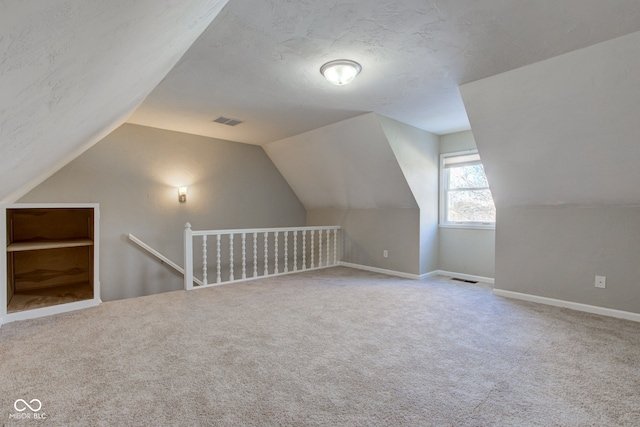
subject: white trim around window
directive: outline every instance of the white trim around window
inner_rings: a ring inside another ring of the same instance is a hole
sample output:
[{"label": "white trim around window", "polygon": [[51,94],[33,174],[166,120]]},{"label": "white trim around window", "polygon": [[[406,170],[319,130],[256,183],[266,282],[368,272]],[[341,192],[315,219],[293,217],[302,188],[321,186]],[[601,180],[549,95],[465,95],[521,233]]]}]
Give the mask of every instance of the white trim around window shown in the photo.
[{"label": "white trim around window", "polygon": [[[449,186],[447,169],[451,168],[482,164],[477,150],[469,150],[440,154],[440,174],[439,197],[439,227],[444,228],[482,229],[495,230],[495,221],[491,222],[473,221],[447,221],[447,208],[448,192],[461,190],[449,189]],[[464,188],[465,191],[489,190],[489,187],[479,187],[477,188]]]}]

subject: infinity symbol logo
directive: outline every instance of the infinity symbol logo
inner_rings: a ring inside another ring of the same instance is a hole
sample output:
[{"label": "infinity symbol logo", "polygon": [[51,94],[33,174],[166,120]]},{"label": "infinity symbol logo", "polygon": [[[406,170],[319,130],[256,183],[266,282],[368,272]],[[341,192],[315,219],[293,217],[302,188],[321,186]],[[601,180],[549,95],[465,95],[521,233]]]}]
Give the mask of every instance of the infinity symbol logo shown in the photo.
[{"label": "infinity symbol logo", "polygon": [[[40,400],[36,399],[32,399],[28,404],[24,399],[17,399],[14,403],[14,407],[16,411],[21,412],[25,411],[28,407],[32,412],[37,412],[41,409],[42,405]],[[19,404],[20,401],[24,406],[20,410],[18,405]],[[30,404],[34,404],[34,401],[37,405],[37,408],[31,406]]]}]

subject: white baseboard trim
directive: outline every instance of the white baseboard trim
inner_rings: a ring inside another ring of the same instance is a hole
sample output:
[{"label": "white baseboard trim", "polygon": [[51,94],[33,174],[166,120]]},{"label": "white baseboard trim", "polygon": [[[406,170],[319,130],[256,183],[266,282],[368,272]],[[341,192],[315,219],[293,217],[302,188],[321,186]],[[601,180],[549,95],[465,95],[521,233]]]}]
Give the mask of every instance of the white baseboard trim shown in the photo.
[{"label": "white baseboard trim", "polygon": [[99,299],[86,300],[73,302],[52,306],[26,310],[12,313],[8,313],[1,317],[0,318],[0,325],[16,321],[24,320],[47,316],[93,307],[99,305],[100,301]]},{"label": "white baseboard trim", "polygon": [[[385,269],[374,267],[357,264],[346,262],[340,261],[338,264],[342,266],[383,274],[393,276],[416,280],[418,280],[423,276],[414,274]],[[426,274],[431,274],[430,272]]]},{"label": "white baseboard trim", "polygon": [[435,270],[434,274],[450,277],[454,277],[462,279],[475,281],[485,283],[492,284],[496,283],[495,282],[494,278],[466,274],[439,270]]},{"label": "white baseboard trim", "polygon": [[419,280],[438,275],[450,277],[455,277],[467,280],[472,280],[485,283],[494,284],[494,279],[492,278],[451,272],[440,270],[436,270],[419,275],[374,267],[358,264],[341,261],[337,263],[342,266],[388,275],[410,279],[415,280]]},{"label": "white baseboard trim", "polygon": [[597,306],[590,305],[568,301],[533,295],[498,289],[494,289],[493,293],[499,296],[527,301],[565,308],[580,311],[623,319],[640,322],[640,314]]},{"label": "white baseboard trim", "polygon": [[419,277],[420,280],[430,277],[435,276],[439,274],[437,270],[422,274]]}]

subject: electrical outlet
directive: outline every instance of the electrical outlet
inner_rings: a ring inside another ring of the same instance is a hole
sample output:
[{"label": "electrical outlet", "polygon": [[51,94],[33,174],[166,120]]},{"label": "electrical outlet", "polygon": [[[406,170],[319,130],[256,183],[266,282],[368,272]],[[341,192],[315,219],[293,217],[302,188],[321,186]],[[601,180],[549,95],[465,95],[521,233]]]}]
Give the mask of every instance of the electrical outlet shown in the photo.
[{"label": "electrical outlet", "polygon": [[388,250],[384,249],[386,250],[383,250],[383,256],[384,258],[388,258]]},{"label": "electrical outlet", "polygon": [[606,288],[606,277],[604,276],[595,276],[595,287],[600,288]]}]

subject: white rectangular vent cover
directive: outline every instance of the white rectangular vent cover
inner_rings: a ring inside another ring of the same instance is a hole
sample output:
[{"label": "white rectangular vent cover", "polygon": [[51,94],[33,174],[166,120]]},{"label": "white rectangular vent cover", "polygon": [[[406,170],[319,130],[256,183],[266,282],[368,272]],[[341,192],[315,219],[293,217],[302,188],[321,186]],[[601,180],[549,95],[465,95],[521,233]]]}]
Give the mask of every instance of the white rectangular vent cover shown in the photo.
[{"label": "white rectangular vent cover", "polygon": [[235,126],[239,124],[243,123],[243,121],[229,118],[221,116],[216,119],[212,120],[213,122],[222,124],[230,126]]}]

